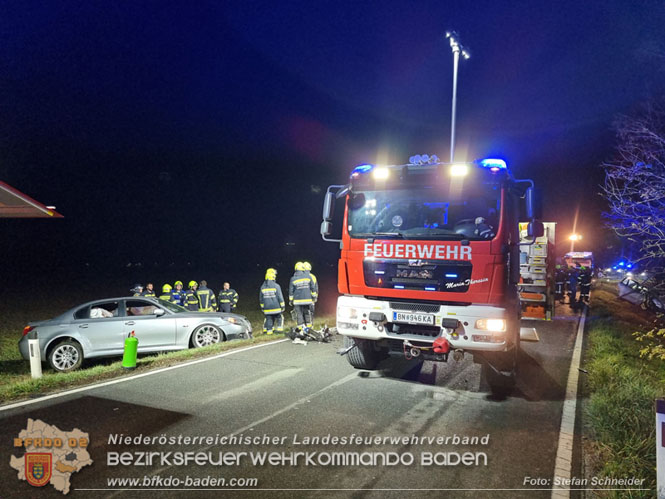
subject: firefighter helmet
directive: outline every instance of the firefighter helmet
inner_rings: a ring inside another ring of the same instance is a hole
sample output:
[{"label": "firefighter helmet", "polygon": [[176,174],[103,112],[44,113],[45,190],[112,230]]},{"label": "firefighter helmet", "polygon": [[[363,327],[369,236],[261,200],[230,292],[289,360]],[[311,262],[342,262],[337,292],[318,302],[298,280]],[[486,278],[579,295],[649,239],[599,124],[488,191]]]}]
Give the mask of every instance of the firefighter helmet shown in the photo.
[{"label": "firefighter helmet", "polygon": [[182,281],[178,280],[179,281],[175,281],[174,286],[174,287],[179,286],[177,285],[183,286],[183,285]]},{"label": "firefighter helmet", "polygon": [[163,293],[167,293],[171,292],[172,288],[172,286],[171,285],[167,283],[168,284],[164,284],[162,288]]},{"label": "firefighter helmet", "polygon": [[311,271],[312,269],[312,267],[310,263],[308,262],[302,262],[303,266],[303,270],[307,271]]},{"label": "firefighter helmet", "polygon": [[266,271],[265,278],[265,280],[275,280],[277,275],[277,273],[276,269],[272,268],[268,268]]},{"label": "firefighter helmet", "polygon": [[143,290],[143,286],[139,283],[138,283],[134,285],[133,288],[130,289],[131,292],[140,292]]},{"label": "firefighter helmet", "polygon": [[296,271],[300,271],[304,270],[304,266],[302,262],[297,262],[295,265],[295,269]]},{"label": "firefighter helmet", "polygon": [[197,282],[193,280],[188,283],[188,287],[191,288],[195,286],[197,286]]}]

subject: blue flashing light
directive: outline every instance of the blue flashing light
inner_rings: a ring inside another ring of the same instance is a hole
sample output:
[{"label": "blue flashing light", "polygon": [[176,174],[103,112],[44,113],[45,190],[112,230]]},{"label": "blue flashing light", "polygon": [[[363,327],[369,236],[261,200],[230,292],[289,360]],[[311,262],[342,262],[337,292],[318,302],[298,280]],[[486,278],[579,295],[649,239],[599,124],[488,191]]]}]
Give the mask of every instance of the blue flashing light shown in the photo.
[{"label": "blue flashing light", "polygon": [[634,266],[630,263],[625,266],[630,269],[631,268]]},{"label": "blue flashing light", "polygon": [[397,289],[404,289],[404,286],[402,285],[394,285],[394,288]]},{"label": "blue flashing light", "polygon": [[352,176],[355,174],[362,174],[370,172],[374,167],[374,165],[370,164],[363,164],[356,166],[352,172]]},{"label": "blue flashing light", "polygon": [[434,287],[425,287],[425,290],[428,291],[436,291],[436,288]]},{"label": "blue flashing light", "polygon": [[[507,165],[505,161],[501,159],[493,158],[487,158],[480,161],[480,165],[485,168],[495,169],[507,169]],[[494,170],[492,171],[498,171]]]},{"label": "blue flashing light", "polygon": [[618,265],[623,267],[625,264],[625,262],[621,261]]},{"label": "blue flashing light", "polygon": [[379,270],[375,270],[374,273],[378,275],[382,275],[385,274],[385,271]]},{"label": "blue flashing light", "polygon": [[446,276],[444,277],[449,278],[457,278],[458,276],[458,274],[448,273],[444,275]]}]

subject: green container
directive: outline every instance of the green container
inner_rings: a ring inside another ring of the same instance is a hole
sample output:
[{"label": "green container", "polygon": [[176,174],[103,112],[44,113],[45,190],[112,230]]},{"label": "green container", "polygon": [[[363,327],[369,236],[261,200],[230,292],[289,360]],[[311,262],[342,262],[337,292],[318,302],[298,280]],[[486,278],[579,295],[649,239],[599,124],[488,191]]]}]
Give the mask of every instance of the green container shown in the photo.
[{"label": "green container", "polygon": [[125,340],[124,346],[124,350],[122,363],[122,367],[126,369],[132,369],[136,368],[137,358],[138,339],[134,336],[134,332],[133,330]]}]

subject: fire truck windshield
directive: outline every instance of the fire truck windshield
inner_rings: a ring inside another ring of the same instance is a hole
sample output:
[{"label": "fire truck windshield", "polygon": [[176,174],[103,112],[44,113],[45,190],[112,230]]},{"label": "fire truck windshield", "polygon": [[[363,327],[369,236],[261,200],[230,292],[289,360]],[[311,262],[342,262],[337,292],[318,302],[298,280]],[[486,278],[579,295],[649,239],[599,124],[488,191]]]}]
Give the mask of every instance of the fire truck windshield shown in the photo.
[{"label": "fire truck windshield", "polygon": [[467,192],[458,196],[444,195],[439,191],[429,188],[407,188],[390,190],[358,191],[350,193],[348,203],[348,232],[354,238],[380,237],[391,237],[408,239],[475,240],[486,240],[493,239],[498,229],[500,213],[500,186],[487,184],[474,189],[473,193]]}]

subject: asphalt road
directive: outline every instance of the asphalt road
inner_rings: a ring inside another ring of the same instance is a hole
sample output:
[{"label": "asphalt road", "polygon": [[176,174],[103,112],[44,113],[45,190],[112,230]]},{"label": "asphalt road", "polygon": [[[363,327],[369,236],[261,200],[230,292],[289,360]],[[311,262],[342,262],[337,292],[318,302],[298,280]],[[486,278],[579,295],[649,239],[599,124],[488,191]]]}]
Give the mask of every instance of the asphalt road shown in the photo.
[{"label": "asphalt road", "polygon": [[[9,466],[10,454],[21,455],[23,450],[12,449],[12,443],[29,418],[40,419],[65,431],[77,428],[90,434],[89,451],[94,463],[71,476],[71,497],[242,497],[551,497],[547,481],[552,479],[566,382],[578,318],[560,306],[557,319],[550,322],[525,321],[523,325],[537,328],[540,343],[523,343],[520,374],[515,391],[504,399],[493,398],[481,380],[480,369],[467,354],[461,362],[450,361],[446,364],[412,363],[397,359],[380,364],[381,370],[371,373],[355,370],[334,351],[342,345],[338,336],[333,344],[298,345],[286,341],[175,369],[0,412],[0,497],[63,497],[49,485],[39,490],[16,478],[16,472]],[[128,452],[135,458],[143,452],[209,452],[216,461],[221,451],[228,459],[240,459],[240,463],[177,465],[173,459],[148,465],[110,466],[107,459],[115,453]],[[119,434],[131,437],[237,436],[276,439],[279,443],[217,443],[133,445],[113,444],[109,436]],[[183,482],[176,487],[166,485],[169,476],[181,479],[213,477],[258,479],[257,486],[223,487],[206,491]],[[306,437],[352,437],[378,437],[380,442],[306,444]],[[149,487],[136,487],[109,484],[108,479],[127,477],[153,481]],[[251,457],[267,452],[275,452],[276,463],[252,464]],[[329,465],[326,460],[363,458],[362,465]],[[310,462],[303,454],[294,466],[288,459],[293,452],[310,453]],[[485,437],[474,445],[461,443],[454,438]],[[413,437],[449,437],[447,441],[414,441]],[[384,457],[402,460],[398,465],[380,463]],[[428,454],[437,456],[439,463],[427,465]],[[543,480],[545,484],[525,483],[526,477]],[[385,437],[406,437],[408,441],[392,442]],[[455,463],[466,452],[468,461]]]}]

